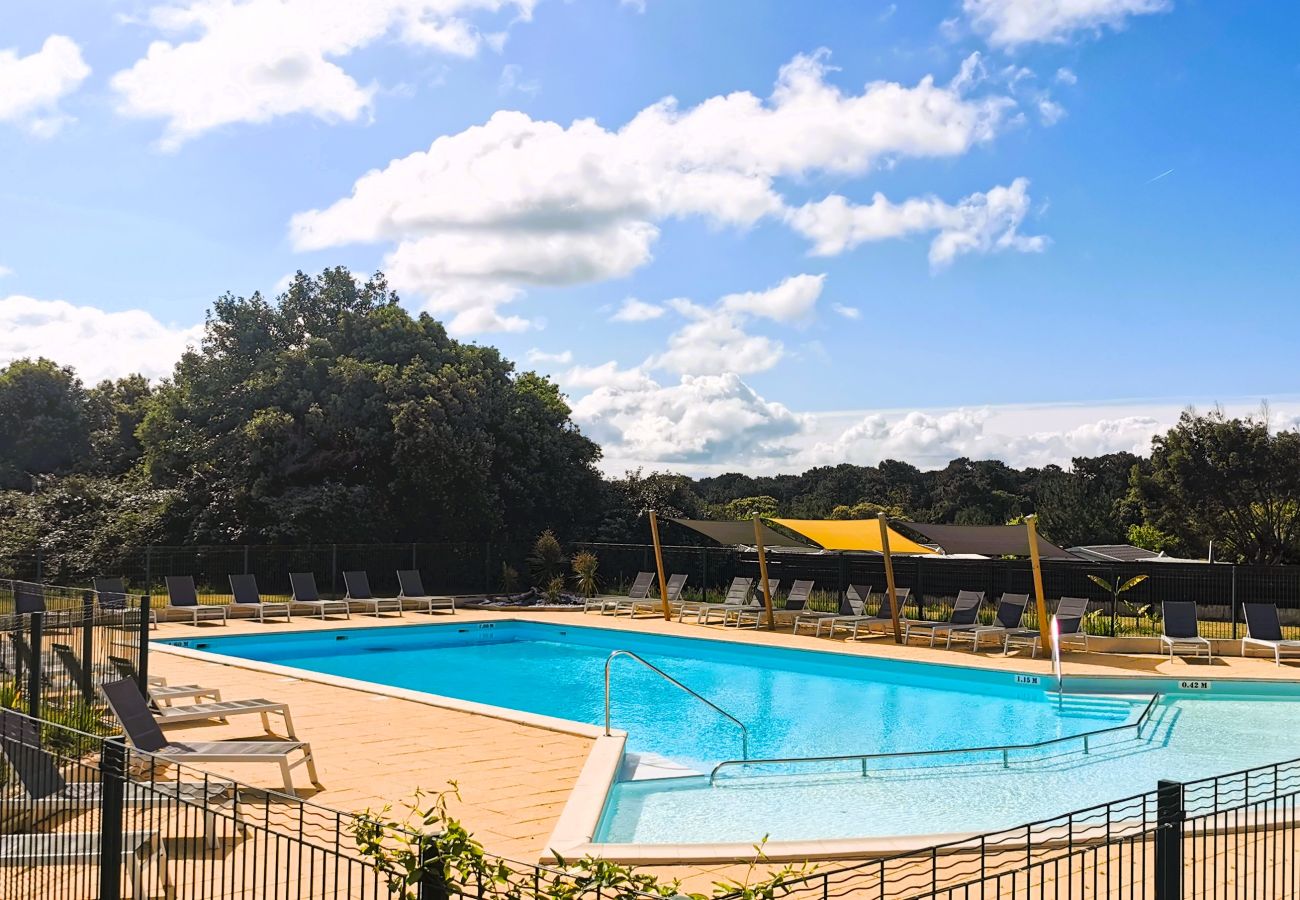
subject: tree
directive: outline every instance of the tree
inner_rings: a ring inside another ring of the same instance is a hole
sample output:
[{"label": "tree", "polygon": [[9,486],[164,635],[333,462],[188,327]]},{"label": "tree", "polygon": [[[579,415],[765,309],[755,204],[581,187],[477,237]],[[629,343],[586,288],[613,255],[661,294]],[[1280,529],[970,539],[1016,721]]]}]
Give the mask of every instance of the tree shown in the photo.
[{"label": "tree", "polygon": [[1215,541],[1216,555],[1249,563],[1271,564],[1300,561],[1300,434],[1293,430],[1272,432],[1266,416],[1229,419],[1220,409],[1202,416],[1189,409],[1169,432],[1154,438],[1149,474],[1135,473],[1134,489],[1149,524],[1178,540],[1180,549],[1204,556],[1211,541]]},{"label": "tree", "polygon": [[140,461],[143,450],[136,433],[146,413],[153,393],[147,379],[141,375],[132,375],[115,381],[106,379],[89,391],[86,400],[87,419],[90,430],[90,461],[88,467],[97,474],[114,475],[124,474]]},{"label": "tree", "polygon": [[0,370],[0,488],[31,490],[37,476],[69,472],[86,461],[90,447],[85,390],[73,370],[43,358],[38,360],[20,359]]},{"label": "tree", "polygon": [[519,539],[553,526],[562,532],[590,518],[600,479],[594,468],[600,449],[578,432],[555,385],[532,373],[517,375],[495,349],[457,343],[429,316],[410,317],[379,273],[361,284],[344,268],[334,268],[312,278],[301,273],[274,304],[259,296],[218,298],[209,314],[201,347],[184,355],[171,382],[159,387],[138,430],[146,472],[154,485],[179,491],[188,540],[200,542],[266,542]]},{"label": "tree", "polygon": [[1061,546],[1124,543],[1130,521],[1123,501],[1128,496],[1132,470],[1142,463],[1134,454],[1121,452],[1092,458],[1076,457],[1069,472],[1051,464],[1041,470],[1032,488],[1034,505],[1043,535]]},{"label": "tree", "polygon": [[770,496],[764,495],[738,498],[730,501],[712,510],[712,517],[719,519],[733,521],[751,519],[757,516],[765,518],[771,518],[778,515],[778,505],[776,499]]}]

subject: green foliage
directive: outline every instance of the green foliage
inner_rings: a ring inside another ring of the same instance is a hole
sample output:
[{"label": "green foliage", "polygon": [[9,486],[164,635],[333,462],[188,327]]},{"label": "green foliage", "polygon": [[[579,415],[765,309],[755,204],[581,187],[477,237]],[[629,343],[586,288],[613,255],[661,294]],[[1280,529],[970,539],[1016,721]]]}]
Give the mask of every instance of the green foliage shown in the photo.
[{"label": "green foliage", "polygon": [[1257,565],[1300,561],[1300,431],[1272,431],[1265,409],[1259,417],[1229,418],[1219,409],[1206,415],[1184,412],[1175,428],[1154,438],[1150,472],[1134,476],[1133,489],[1147,522],[1178,541],[1178,549],[1202,557],[1213,540],[1220,556]]},{"label": "green foliage", "polygon": [[89,459],[90,443],[85,390],[72,369],[60,366],[46,359],[31,360],[19,359],[0,370],[0,488],[31,490],[39,476],[69,472]]},{"label": "green foliage", "polygon": [[568,561],[564,555],[561,545],[553,532],[547,528],[537,538],[527,561],[534,585],[540,588],[545,588],[557,577],[561,577]]},{"label": "green foliage", "polygon": [[597,573],[599,564],[596,554],[590,551],[581,551],[573,557],[572,564],[575,586],[579,595],[585,597],[594,597],[599,591],[599,581]]},{"label": "green foliage", "polygon": [[888,518],[906,521],[908,517],[902,507],[897,505],[883,505],[865,501],[850,505],[844,505],[836,506],[831,512],[828,518],[839,520],[854,520],[878,518],[879,514],[883,512]]},{"label": "green foliage", "polygon": [[557,602],[564,590],[566,583],[564,576],[560,575],[556,575],[548,581],[543,592],[548,602],[553,604]]},{"label": "green foliage", "polygon": [[508,594],[514,593],[518,591],[520,584],[520,577],[518,571],[508,563],[503,562],[501,566],[501,570],[499,579],[501,591]]},{"label": "green foliage", "polygon": [[1132,525],[1128,528],[1126,537],[1129,544],[1158,553],[1170,553],[1177,547],[1177,539],[1161,531],[1153,525],[1142,523]]},{"label": "green foliage", "polygon": [[[627,866],[592,857],[570,860],[557,856],[557,865],[542,871],[536,879],[532,870],[516,871],[506,861],[489,857],[482,846],[460,821],[449,814],[449,798],[461,800],[457,784],[451,781],[449,790],[435,794],[429,806],[420,808],[424,793],[417,791],[405,821],[390,817],[391,807],[360,814],[348,825],[360,852],[386,874],[390,896],[399,900],[419,900],[421,883],[430,880],[441,885],[451,896],[471,895],[502,900],[577,900],[584,897],[602,897],[608,900],[636,900],[646,895],[707,900],[710,895],[682,892],[679,880],[665,881]],[[740,880],[715,882],[712,897],[736,893],[745,900],[774,900],[788,891],[788,883],[813,871],[808,864],[786,867],[759,875],[766,838]]]},{"label": "green foliage", "polygon": [[724,520],[747,520],[756,517],[771,518],[778,515],[778,505],[776,499],[770,496],[763,495],[754,497],[745,497],[732,500],[712,510],[712,518]]}]

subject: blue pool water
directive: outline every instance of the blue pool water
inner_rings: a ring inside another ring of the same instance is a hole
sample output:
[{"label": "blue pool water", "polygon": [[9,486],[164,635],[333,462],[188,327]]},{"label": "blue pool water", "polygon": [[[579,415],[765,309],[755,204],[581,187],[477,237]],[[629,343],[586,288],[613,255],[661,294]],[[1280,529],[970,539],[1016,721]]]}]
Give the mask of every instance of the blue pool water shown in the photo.
[{"label": "blue pool water", "polygon": [[[223,655],[259,660],[593,724],[604,724],[604,665],[615,648],[635,651],[747,725],[750,758],[825,756],[1027,744],[1135,722],[1149,696],[1085,696],[1060,702],[1047,684],[1019,684],[1014,674],[728,642],[526,622],[504,621],[184,640],[171,642]],[[1191,778],[1297,756],[1300,696],[1253,697],[1222,690],[1201,696],[1171,696],[1163,699],[1139,741],[1128,730],[1102,741],[1088,757],[1074,751],[1017,759],[1009,771],[985,757],[959,757],[941,770],[915,761],[890,762],[866,779],[840,765],[737,771],[711,786],[706,776],[620,782],[611,793],[598,837],[609,842],[751,841],[951,832],[1001,827],[1153,788],[1160,777]],[[612,665],[611,724],[628,732],[628,753],[663,757],[698,773],[743,754],[737,725],[625,657]],[[1123,689],[1149,694],[1154,688],[1133,682]],[[906,782],[907,804],[898,804],[900,781]]]}]

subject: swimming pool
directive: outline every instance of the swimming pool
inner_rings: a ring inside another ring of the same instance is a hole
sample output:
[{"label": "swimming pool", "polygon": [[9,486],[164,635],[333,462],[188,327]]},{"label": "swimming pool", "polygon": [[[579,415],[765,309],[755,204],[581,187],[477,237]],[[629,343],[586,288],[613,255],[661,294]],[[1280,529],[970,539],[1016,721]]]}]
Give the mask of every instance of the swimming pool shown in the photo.
[{"label": "swimming pool", "polygon": [[634,652],[745,724],[749,756],[756,759],[891,753],[1035,743],[1135,723],[1155,690],[1169,691],[1153,708],[1140,736],[1125,728],[1083,753],[1077,741],[1005,761],[986,755],[872,761],[868,778],[853,764],[733,767],[710,779],[715,764],[742,757],[741,727],[709,706],[627,658],[614,659],[611,672],[611,725],[626,731],[630,760],[667,760],[686,777],[634,780],[636,765],[624,765],[625,777],[609,793],[596,839],[608,843],[740,842],[941,833],[994,829],[1151,789],[1159,778],[1192,778],[1293,756],[1300,715],[1300,693],[1275,685],[1214,682],[1215,691],[1192,691],[1130,679],[1092,686],[1104,692],[1062,699],[1038,676],[695,638],[511,620],[167,641],[210,653],[272,663],[591,724],[604,723],[604,666],[614,649]]}]

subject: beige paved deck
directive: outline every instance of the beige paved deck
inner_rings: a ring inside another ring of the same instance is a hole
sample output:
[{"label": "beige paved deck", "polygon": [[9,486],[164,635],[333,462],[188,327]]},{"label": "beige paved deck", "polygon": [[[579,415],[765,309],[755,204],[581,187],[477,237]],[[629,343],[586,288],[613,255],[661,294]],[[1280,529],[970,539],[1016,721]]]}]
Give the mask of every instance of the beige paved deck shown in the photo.
[{"label": "beige paved deck", "polygon": [[[181,658],[162,652],[151,654],[151,671],[175,681],[193,681],[221,687],[226,697],[263,697],[291,702],[299,737],[312,742],[325,788],[313,794],[301,769],[296,771],[301,795],[335,808],[358,810],[407,801],[417,788],[433,792],[455,778],[465,799],[455,812],[492,852],[521,860],[538,859],[593,744],[593,739],[464,712],[211,662]],[[650,617],[632,619],[577,613],[478,612],[465,610],[455,614],[458,621],[522,619],[721,639],[742,643],[823,649],[852,654],[1051,674],[1050,662],[991,653],[952,652],[916,646],[900,647],[882,636],[853,643],[804,635],[681,624]],[[1154,655],[1066,653],[1065,674],[1086,675],[1294,679],[1298,669],[1264,660],[1222,659],[1210,664],[1167,659]],[[297,618],[291,624],[237,620],[227,626],[164,624],[154,633],[159,637],[277,632],[342,627],[398,627],[450,620],[448,615],[432,617],[409,613],[403,619],[354,616],[350,621]],[[744,866],[653,866],[664,874],[683,878],[692,889],[705,889],[715,879],[742,875]],[[260,731],[254,718],[225,725],[173,726],[168,731],[196,739],[252,736]],[[251,766],[225,770],[245,781],[274,786],[277,776],[274,769],[256,776]]]}]

